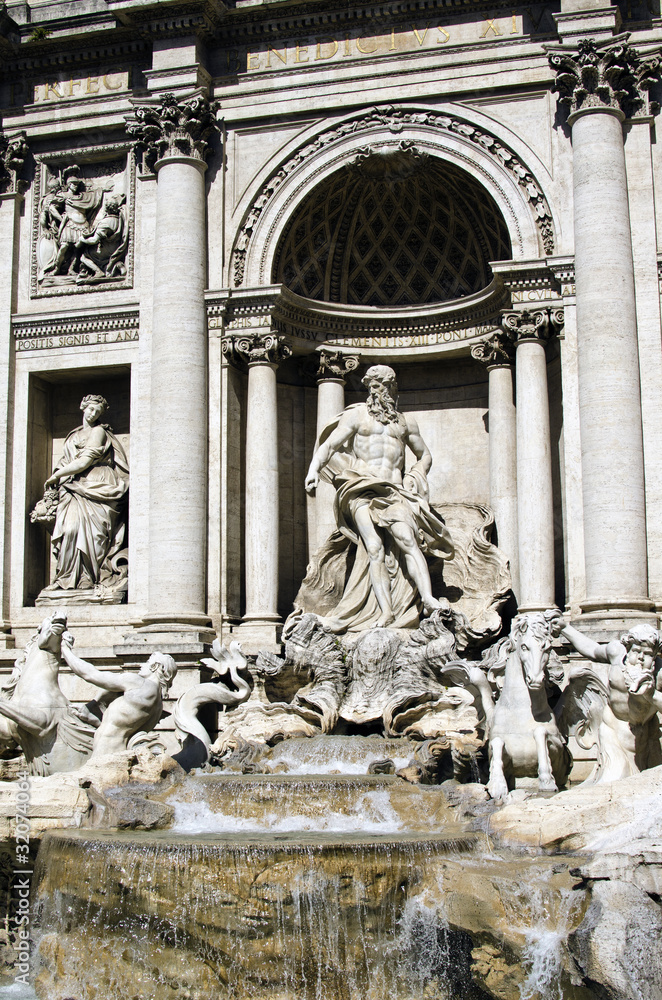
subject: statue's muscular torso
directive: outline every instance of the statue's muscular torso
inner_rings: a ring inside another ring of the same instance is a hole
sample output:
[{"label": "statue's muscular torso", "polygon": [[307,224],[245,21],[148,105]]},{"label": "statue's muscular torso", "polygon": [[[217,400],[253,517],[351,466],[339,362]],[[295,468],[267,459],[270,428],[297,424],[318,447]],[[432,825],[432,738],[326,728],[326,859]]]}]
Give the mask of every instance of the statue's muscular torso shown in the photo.
[{"label": "statue's muscular torso", "polygon": [[405,459],[405,450],[409,437],[409,428],[405,417],[399,413],[396,422],[382,423],[370,414],[366,405],[362,404],[351,413],[354,432],[350,445],[356,459],[366,466],[366,471],[377,478],[401,485]]}]

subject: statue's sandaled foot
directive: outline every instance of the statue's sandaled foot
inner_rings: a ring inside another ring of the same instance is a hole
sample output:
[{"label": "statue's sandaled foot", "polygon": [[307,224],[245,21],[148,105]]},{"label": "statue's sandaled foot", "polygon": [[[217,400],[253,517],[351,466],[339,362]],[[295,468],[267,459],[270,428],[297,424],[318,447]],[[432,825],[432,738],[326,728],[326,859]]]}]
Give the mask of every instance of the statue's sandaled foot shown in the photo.
[{"label": "statue's sandaled foot", "polygon": [[394,615],[390,612],[384,612],[379,618],[375,624],[375,627],[379,628],[382,627],[386,627],[390,625],[394,622]]}]

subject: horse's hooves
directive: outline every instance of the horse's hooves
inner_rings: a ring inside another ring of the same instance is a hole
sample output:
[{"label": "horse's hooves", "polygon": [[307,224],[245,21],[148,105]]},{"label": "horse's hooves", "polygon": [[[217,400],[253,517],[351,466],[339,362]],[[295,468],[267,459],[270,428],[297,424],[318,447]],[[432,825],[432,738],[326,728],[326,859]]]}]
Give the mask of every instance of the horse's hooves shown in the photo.
[{"label": "horse's hooves", "polygon": [[495,783],[492,784],[488,783],[487,790],[490,796],[495,802],[504,803],[509,793],[509,790],[506,783]]},{"label": "horse's hooves", "polygon": [[540,792],[558,792],[558,786],[553,778],[548,780],[539,780],[538,786]]}]

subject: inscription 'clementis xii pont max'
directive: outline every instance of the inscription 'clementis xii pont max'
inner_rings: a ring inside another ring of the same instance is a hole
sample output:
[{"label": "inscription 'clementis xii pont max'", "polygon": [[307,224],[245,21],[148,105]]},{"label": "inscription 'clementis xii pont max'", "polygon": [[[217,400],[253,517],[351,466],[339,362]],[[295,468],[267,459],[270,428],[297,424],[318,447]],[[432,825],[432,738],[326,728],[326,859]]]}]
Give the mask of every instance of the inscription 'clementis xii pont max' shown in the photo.
[{"label": "inscription 'clementis xii pont max'", "polygon": [[662,870],[662,309],[660,293],[662,26],[658,1],[472,2],[216,0],[7,0],[0,13],[0,711],[0,945],[0,992],[36,1000],[274,1000],[486,1000],[661,1000]]}]

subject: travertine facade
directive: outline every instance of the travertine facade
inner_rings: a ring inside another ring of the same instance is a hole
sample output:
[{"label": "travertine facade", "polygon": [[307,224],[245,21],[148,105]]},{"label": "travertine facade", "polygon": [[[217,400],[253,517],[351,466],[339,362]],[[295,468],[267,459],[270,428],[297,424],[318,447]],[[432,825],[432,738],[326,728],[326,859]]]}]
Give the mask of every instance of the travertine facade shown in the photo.
[{"label": "travertine facade", "polygon": [[[281,628],[313,554],[333,526],[333,491],[307,497],[303,484],[318,432],[347,405],[363,399],[360,380],[369,365],[388,364],[397,371],[400,410],[413,416],[432,455],[430,503],[491,505],[520,611],[536,613],[556,603],[583,630],[604,640],[641,621],[655,624],[662,602],[662,361],[657,229],[662,152],[655,140],[662,20],[646,5],[601,6],[588,0],[526,5],[440,2],[341,5],[217,0],[86,0],[82,3],[9,0],[0,25],[2,130],[0,165],[0,488],[7,520],[0,542],[0,595],[5,668],[44,617],[35,600],[56,577],[57,561],[43,523],[29,520],[75,426],[82,396],[104,396],[115,438],[129,458],[127,603],[78,602],[67,613],[88,661],[136,666],[156,651],[172,653],[180,668],[169,697],[179,697],[214,631],[242,641],[245,652],[278,648]],[[66,678],[70,698],[85,701],[89,688],[73,675]]]}]

